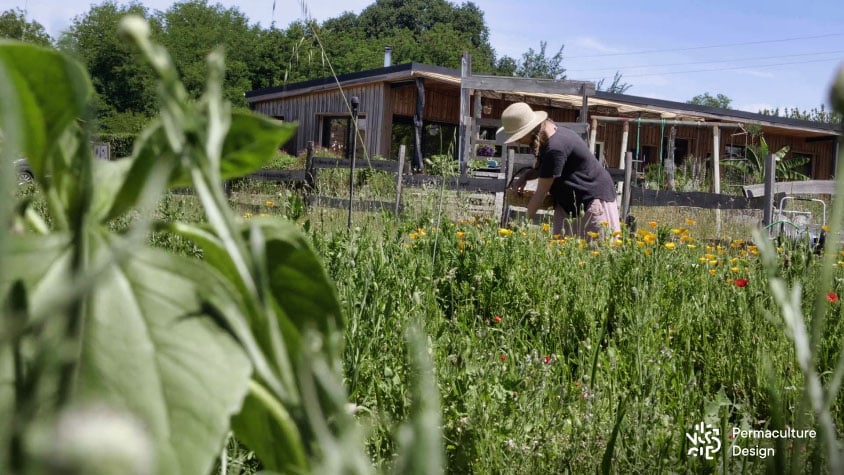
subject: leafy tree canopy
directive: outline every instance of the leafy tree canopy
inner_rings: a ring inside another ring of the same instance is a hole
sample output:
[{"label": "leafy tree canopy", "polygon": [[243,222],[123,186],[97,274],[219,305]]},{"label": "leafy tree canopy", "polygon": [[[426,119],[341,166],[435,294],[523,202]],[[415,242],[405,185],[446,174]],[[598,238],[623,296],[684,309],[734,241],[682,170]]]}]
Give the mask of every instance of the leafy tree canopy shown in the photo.
[{"label": "leafy tree canopy", "polygon": [[42,25],[36,21],[27,21],[24,11],[20,9],[12,9],[4,11],[0,15],[0,38],[7,38],[35,44],[42,46],[48,46],[52,45],[53,40]]},{"label": "leafy tree canopy", "polygon": [[497,65],[498,73],[502,75],[510,75],[520,77],[556,79],[566,79],[565,68],[562,67],[563,53],[564,46],[562,45],[555,55],[549,57],[546,52],[547,42],[541,41],[539,52],[530,47],[522,56],[521,60],[517,61],[515,59],[505,56],[498,60]]},{"label": "leafy tree canopy", "polygon": [[795,108],[786,108],[782,110],[778,108],[774,109],[764,109],[759,111],[760,114],[768,115],[777,117],[781,117],[819,122],[831,124],[838,124],[842,123],[842,115],[828,109],[822,104],[818,108],[814,108],[808,111]]},{"label": "leafy tree canopy", "polygon": [[726,96],[720,93],[715,96],[710,95],[707,91],[706,93],[698,95],[686,102],[690,104],[721,108],[729,108],[732,100]]}]

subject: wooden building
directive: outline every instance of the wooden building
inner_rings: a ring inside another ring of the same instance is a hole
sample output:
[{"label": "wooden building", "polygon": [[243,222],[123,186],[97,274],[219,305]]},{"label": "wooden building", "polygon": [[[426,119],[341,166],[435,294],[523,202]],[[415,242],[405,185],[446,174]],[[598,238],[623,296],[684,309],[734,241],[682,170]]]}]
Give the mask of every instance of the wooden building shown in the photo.
[{"label": "wooden building", "polygon": [[[834,125],[620,94],[596,91],[580,94],[571,92],[575,81],[529,80],[504,88],[475,88],[485,77],[451,69],[415,63],[410,63],[258,90],[245,93],[252,110],[283,120],[299,122],[297,134],[285,147],[291,154],[301,151],[309,141],[342,154],[350,151],[351,97],[358,97],[358,156],[396,158],[398,146],[405,143],[415,153],[414,166],[421,167],[421,156],[452,153],[459,156],[465,134],[479,134],[493,141],[496,122],[504,108],[513,102],[526,101],[538,110],[546,110],[556,122],[585,122],[591,126],[596,155],[602,156],[610,167],[619,167],[624,151],[633,151],[640,168],[665,156],[671,124],[677,124],[675,130],[675,160],[679,162],[690,157],[711,157],[717,143],[720,159],[741,158],[750,142],[750,128],[760,128],[772,152],[788,145],[790,151],[786,158],[809,157],[810,161],[804,172],[813,179],[828,179],[833,176],[841,128]],[[467,120],[476,124],[473,128],[466,127]],[[715,129],[714,124],[730,125]],[[629,131],[624,141],[624,127]],[[542,88],[533,87],[541,81]]]}]

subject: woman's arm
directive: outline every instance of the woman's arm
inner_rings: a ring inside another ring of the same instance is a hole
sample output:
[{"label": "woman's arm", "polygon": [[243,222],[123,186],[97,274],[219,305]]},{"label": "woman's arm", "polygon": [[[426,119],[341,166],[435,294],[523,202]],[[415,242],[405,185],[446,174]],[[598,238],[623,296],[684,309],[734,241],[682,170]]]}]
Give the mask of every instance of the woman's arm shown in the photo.
[{"label": "woman's arm", "polygon": [[532,197],[527,206],[527,219],[531,221],[542,204],[554,181],[554,177],[549,177],[545,178],[538,178],[537,187],[535,193]]}]

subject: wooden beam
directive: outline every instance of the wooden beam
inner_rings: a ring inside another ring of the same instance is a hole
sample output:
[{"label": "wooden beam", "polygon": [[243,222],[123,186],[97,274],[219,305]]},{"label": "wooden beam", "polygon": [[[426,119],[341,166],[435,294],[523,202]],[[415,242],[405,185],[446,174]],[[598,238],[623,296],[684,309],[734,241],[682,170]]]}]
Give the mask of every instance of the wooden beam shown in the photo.
[{"label": "wooden beam", "polygon": [[677,206],[694,207],[710,209],[763,209],[763,198],[750,198],[701,192],[682,192],[663,190],[653,190],[631,187],[631,206]]},{"label": "wooden beam", "polygon": [[544,79],[517,78],[498,76],[469,75],[461,80],[461,89],[504,91],[523,93],[564,94],[594,96],[595,92],[595,84],[587,81],[579,81]]},{"label": "wooden beam", "polygon": [[[808,195],[817,194],[822,194],[835,195],[835,180],[806,180],[804,181],[778,182],[773,185],[773,191],[776,195],[777,193],[796,194],[804,194]],[[759,197],[764,196],[765,184],[743,185],[745,196],[750,197]]]},{"label": "wooden beam", "polygon": [[[347,168],[349,163],[348,159],[342,159],[327,157],[313,157],[311,164],[312,168],[316,169],[321,168]],[[398,172],[398,162],[390,160],[369,160],[367,165],[362,167],[380,171],[394,172]]]}]

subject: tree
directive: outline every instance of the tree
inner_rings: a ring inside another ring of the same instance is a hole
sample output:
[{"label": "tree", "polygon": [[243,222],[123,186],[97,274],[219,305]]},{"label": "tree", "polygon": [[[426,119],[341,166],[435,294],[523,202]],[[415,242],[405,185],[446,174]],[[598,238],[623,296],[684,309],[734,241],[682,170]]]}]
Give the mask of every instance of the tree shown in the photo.
[{"label": "tree", "polygon": [[0,38],[4,38],[13,39],[42,46],[51,46],[53,42],[52,38],[46,32],[44,27],[36,21],[27,21],[23,10],[19,9],[11,9],[3,12],[0,16]]},{"label": "tree", "polygon": [[633,86],[628,83],[622,83],[621,80],[622,76],[620,72],[617,71],[614,76],[612,84],[606,89],[603,88],[606,79],[601,79],[596,85],[596,91],[604,91],[612,93],[622,94],[628,90]]},{"label": "tree", "polygon": [[496,64],[497,68],[496,72],[500,75],[510,75],[520,77],[536,78],[559,79],[565,79],[565,69],[561,65],[563,57],[563,50],[564,46],[561,46],[557,53],[550,57],[546,55],[547,42],[542,41],[538,52],[531,48],[523,54],[521,60],[517,62],[515,59],[505,56],[498,60]]},{"label": "tree", "polygon": [[[138,55],[121,37],[118,32],[119,22],[124,15],[133,14],[149,19],[148,9],[139,3],[131,3],[127,5],[119,5],[110,0],[98,6],[92,6],[88,12],[73,19],[70,26],[59,38],[59,48],[77,58],[90,73],[96,93],[96,104],[99,118],[130,112],[152,113],[156,99],[152,75],[136,61]],[[151,27],[155,32],[160,31],[160,26],[153,21]]]},{"label": "tree", "polygon": [[714,97],[707,92],[696,96],[686,102],[691,104],[728,109],[732,101],[733,100],[722,94],[718,94]]},{"label": "tree", "polygon": [[786,108],[781,112],[779,108],[773,110],[767,109],[760,110],[759,113],[765,115],[818,122],[832,124],[838,124],[842,123],[842,115],[826,109],[825,105],[821,104],[818,108],[814,108],[808,111],[795,108]]},{"label": "tree", "polygon": [[224,84],[224,96],[235,105],[242,106],[246,105],[243,93],[252,88],[249,66],[257,64],[259,40],[260,36],[258,27],[250,27],[247,17],[236,8],[225,9],[219,4],[209,5],[207,0],[190,0],[173,4],[166,12],[160,12],[155,15],[162,26],[160,41],[169,51],[191,96],[198,97],[202,92],[207,69],[205,57],[218,46],[224,45],[227,59]]}]

